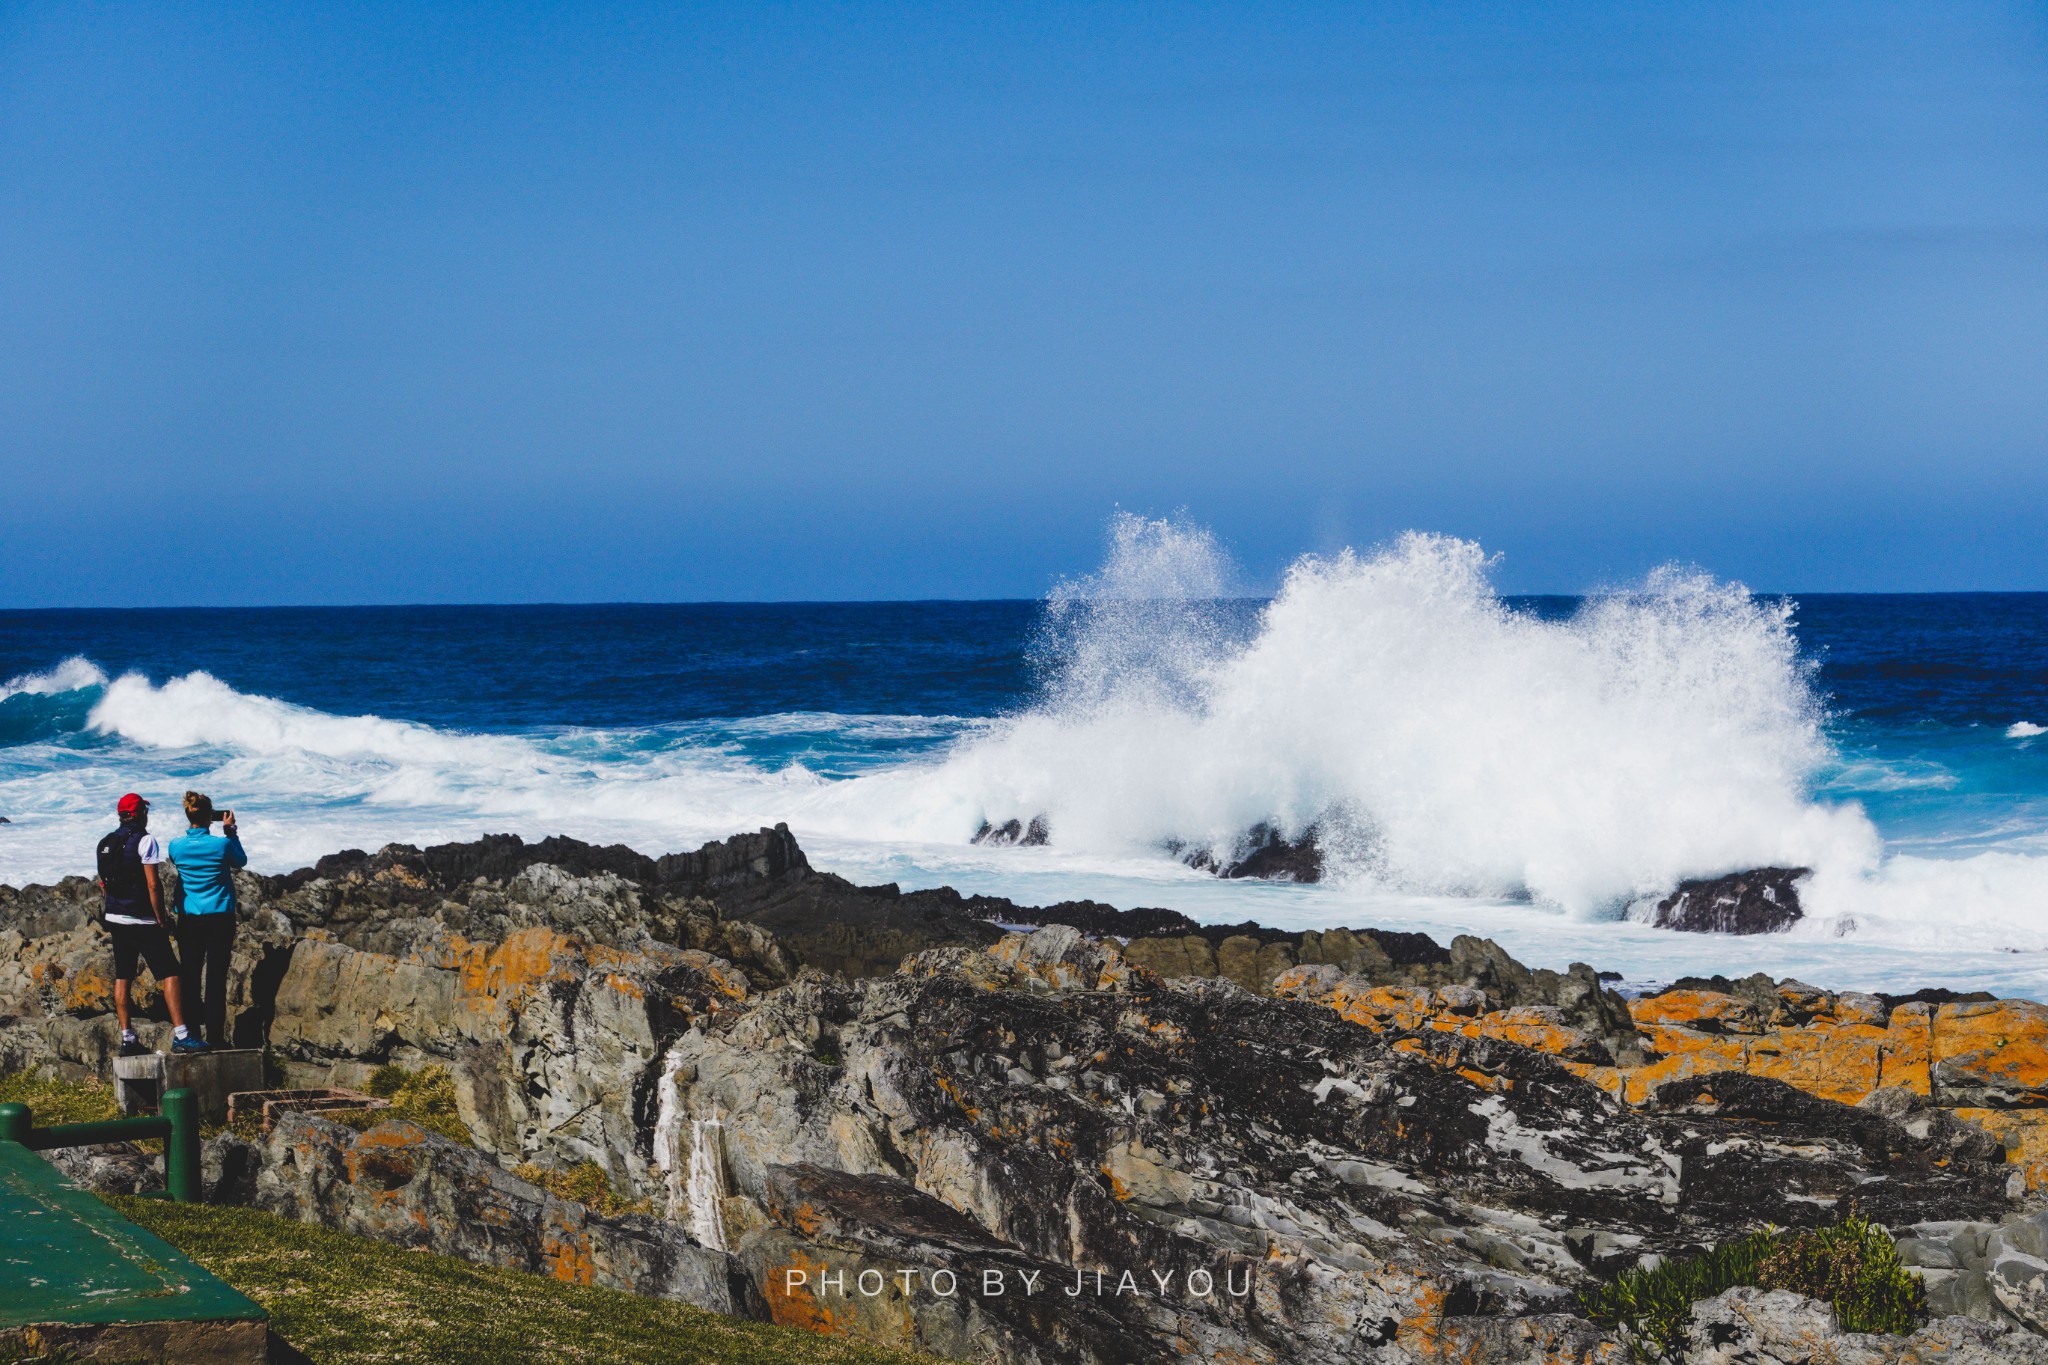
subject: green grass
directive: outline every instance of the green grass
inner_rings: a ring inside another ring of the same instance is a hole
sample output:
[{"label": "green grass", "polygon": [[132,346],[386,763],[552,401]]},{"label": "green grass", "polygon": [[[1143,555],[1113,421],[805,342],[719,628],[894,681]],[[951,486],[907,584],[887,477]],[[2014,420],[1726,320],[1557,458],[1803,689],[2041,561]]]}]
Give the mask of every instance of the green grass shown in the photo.
[{"label": "green grass", "polygon": [[320,1365],[492,1365],[496,1362],[616,1362],[627,1365],[930,1365],[930,1359],[707,1312],[672,1302],[558,1281],[395,1246],[243,1209],[113,1197],[108,1202],[267,1308],[277,1333]]},{"label": "green grass", "polygon": [[1836,1226],[1780,1234],[1770,1231],[1751,1234],[1698,1256],[1669,1260],[1652,1269],[1625,1271],[1610,1282],[1580,1293],[1579,1302],[1587,1316],[1607,1326],[1628,1329],[1638,1359],[1679,1358],[1693,1303],[1739,1286],[1789,1290],[1830,1304],[1842,1331],[1908,1334],[1926,1320],[1924,1285],[1900,1263],[1895,1244],[1884,1229],[1853,1215]]},{"label": "green grass", "polygon": [[46,1072],[8,1072],[0,1075],[0,1103],[21,1103],[30,1106],[34,1124],[39,1127],[95,1121],[121,1117],[113,1088],[95,1079],[68,1081]]}]

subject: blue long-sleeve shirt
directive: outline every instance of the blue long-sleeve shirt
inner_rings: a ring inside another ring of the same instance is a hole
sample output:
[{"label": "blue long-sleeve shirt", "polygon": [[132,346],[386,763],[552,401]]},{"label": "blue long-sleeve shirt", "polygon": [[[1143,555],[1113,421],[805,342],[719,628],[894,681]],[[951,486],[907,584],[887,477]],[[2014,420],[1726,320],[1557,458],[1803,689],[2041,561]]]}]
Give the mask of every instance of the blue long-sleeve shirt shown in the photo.
[{"label": "blue long-sleeve shirt", "polygon": [[207,915],[234,912],[238,907],[232,877],[232,870],[246,866],[247,858],[237,836],[217,836],[206,829],[194,828],[171,841],[165,851],[178,870],[183,888],[183,912],[188,915]]}]

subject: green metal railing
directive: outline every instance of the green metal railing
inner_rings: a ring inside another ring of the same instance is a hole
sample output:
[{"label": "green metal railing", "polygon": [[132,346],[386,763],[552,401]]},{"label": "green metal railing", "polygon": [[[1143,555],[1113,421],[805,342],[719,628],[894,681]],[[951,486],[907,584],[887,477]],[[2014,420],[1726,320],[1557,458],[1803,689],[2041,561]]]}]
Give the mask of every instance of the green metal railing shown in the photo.
[{"label": "green metal railing", "polygon": [[164,1093],[158,1116],[144,1116],[35,1128],[30,1107],[19,1103],[0,1104],[0,1141],[14,1141],[33,1151],[160,1138],[165,1142],[165,1180],[168,1197],[179,1202],[202,1203],[201,1147],[197,1092],[181,1087]]}]

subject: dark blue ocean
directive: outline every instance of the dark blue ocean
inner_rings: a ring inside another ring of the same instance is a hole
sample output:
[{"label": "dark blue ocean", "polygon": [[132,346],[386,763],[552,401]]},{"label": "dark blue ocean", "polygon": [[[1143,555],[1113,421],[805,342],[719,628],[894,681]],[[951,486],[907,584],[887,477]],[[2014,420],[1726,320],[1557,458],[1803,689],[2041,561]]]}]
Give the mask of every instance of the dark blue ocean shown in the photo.
[{"label": "dark blue ocean", "polygon": [[[0,612],[0,880],[17,884],[83,872],[117,795],[137,788],[170,813],[188,786],[238,809],[258,868],[282,871],[344,846],[560,832],[663,851],[786,819],[820,865],[868,881],[955,885],[1041,901],[1080,895],[1281,924],[1355,923],[1490,933],[1538,963],[1584,959],[1643,978],[1759,967],[1843,987],[1969,982],[2040,993],[2048,968],[2048,594],[1752,597],[1728,586],[1672,574],[1616,598],[1497,599],[1445,543],[1299,567],[1274,599],[1170,598],[1105,579],[1049,601]],[[1679,877],[1788,861],[1815,867],[1806,924],[1772,940],[1706,942],[1647,929],[1629,911]],[[1318,887],[1218,882],[1175,861],[1169,846],[1221,846],[1259,821],[1324,832],[1337,875]],[[969,842],[982,822],[1034,816],[1051,823],[1050,848],[987,848]]]}]

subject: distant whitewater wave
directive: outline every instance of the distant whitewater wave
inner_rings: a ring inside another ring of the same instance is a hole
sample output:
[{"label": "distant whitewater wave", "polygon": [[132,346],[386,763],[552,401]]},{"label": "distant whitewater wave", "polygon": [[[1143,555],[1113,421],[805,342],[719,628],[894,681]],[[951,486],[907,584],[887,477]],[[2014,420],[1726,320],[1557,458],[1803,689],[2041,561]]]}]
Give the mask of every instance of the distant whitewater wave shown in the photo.
[{"label": "distant whitewater wave", "polygon": [[2019,739],[2036,737],[2048,732],[2048,728],[2032,722],[2020,721],[2011,725],[2005,732],[2008,738]]}]

